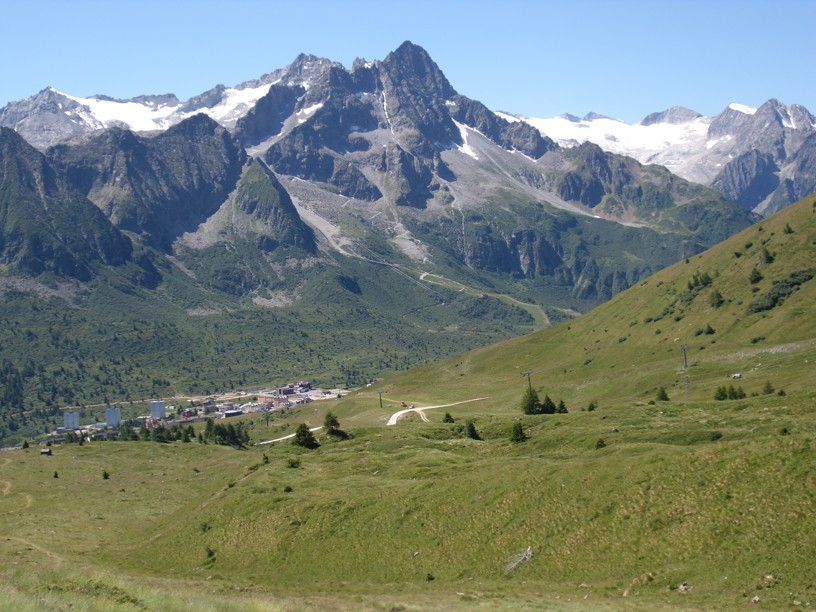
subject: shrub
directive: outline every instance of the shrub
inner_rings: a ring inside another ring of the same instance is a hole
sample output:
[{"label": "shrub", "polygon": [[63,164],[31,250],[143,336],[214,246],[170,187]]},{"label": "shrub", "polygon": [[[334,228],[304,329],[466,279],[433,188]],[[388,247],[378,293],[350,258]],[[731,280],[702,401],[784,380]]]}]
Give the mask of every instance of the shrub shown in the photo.
[{"label": "shrub", "polygon": [[300,460],[296,458],[291,457],[287,459],[287,467],[295,469],[299,467],[300,467]]},{"label": "shrub", "polygon": [[518,443],[528,440],[523,427],[522,422],[516,421],[513,426],[510,438],[511,442]]},{"label": "shrub", "polygon": [[720,440],[723,436],[722,432],[718,431],[713,431],[710,435],[710,440],[712,441],[716,441]]},{"label": "shrub", "polygon": [[105,470],[103,470],[102,475],[103,479],[107,480],[110,476],[108,472]]},{"label": "shrub", "polygon": [[665,388],[665,387],[661,386],[658,390],[656,398],[659,401],[669,401],[669,397]]},{"label": "shrub", "polygon": [[293,441],[293,444],[304,448],[313,449],[318,447],[319,445],[313,434],[305,423],[298,425]]},{"label": "shrub", "polygon": [[338,418],[330,411],[325,414],[323,426],[328,434],[332,434],[339,429],[340,424]]},{"label": "shrub", "polygon": [[768,251],[766,247],[763,247],[762,252],[762,258],[764,263],[768,264],[773,263],[774,259],[774,256]]},{"label": "shrub", "polygon": [[755,313],[770,310],[781,304],[785,299],[798,289],[800,285],[810,280],[814,274],[812,270],[803,270],[792,273],[787,279],[777,280],[767,292],[748,306],[748,312]]},{"label": "shrub", "polygon": [[591,400],[587,407],[587,411],[591,412],[597,409],[598,408],[598,404],[596,400]]},{"label": "shrub", "polygon": [[454,419],[449,412],[446,412],[444,416],[443,421],[445,423],[454,423],[455,421]]},{"label": "shrub", "polygon": [[763,394],[768,395],[773,393],[775,389],[774,388],[770,381],[767,381],[764,386],[763,389]]},{"label": "shrub", "polygon": [[595,449],[598,450],[606,447],[607,446],[605,442],[602,438],[600,438],[596,441],[595,445]]},{"label": "shrub", "polygon": [[476,440],[481,440],[481,438],[476,430],[475,426],[471,420],[467,420],[463,427],[463,433],[470,438]]},{"label": "shrub", "polygon": [[757,268],[753,268],[749,276],[749,280],[751,284],[755,284],[759,282],[764,278]]}]

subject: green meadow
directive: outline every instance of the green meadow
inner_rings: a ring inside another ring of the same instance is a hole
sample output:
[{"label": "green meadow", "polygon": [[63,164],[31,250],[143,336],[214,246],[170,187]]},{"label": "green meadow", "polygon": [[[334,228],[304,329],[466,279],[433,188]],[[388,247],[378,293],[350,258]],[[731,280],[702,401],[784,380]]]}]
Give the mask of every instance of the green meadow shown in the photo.
[{"label": "green meadow", "polygon": [[[299,422],[319,427],[327,410],[338,416],[344,437],[317,432],[320,448],[308,451],[285,441],[241,450],[199,443],[101,442],[55,446],[49,458],[36,447],[0,453],[0,599],[15,609],[148,610],[472,610],[605,609],[614,610],[811,609],[816,607],[816,332],[816,280],[812,279],[816,238],[816,203],[803,201],[703,254],[670,267],[583,316],[548,329],[391,376],[340,399],[307,404],[267,423],[261,415],[243,417],[263,441],[291,433]],[[567,414],[522,414],[520,401],[529,384],[539,395],[567,405]],[[403,402],[423,410],[386,425]],[[511,443],[511,430],[520,422],[527,440]],[[466,435],[468,420],[480,439]]]}]

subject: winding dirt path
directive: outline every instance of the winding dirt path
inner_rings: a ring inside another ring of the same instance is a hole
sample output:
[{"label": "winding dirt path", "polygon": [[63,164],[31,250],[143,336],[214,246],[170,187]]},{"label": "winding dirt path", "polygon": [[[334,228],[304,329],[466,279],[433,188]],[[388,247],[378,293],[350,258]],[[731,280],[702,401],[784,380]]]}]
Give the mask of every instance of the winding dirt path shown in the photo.
[{"label": "winding dirt path", "polygon": [[[278,438],[266,441],[259,442],[260,445],[264,445],[271,444],[285,440],[293,438],[297,434],[294,433]],[[313,432],[320,430],[324,427],[319,426],[318,427],[310,428],[310,431]]]},{"label": "winding dirt path", "polygon": [[59,567],[65,560],[64,558],[57,554],[26,539],[14,536],[9,536],[5,539],[16,541],[37,551],[44,555],[53,561],[55,567]]},{"label": "winding dirt path", "polygon": [[[0,479],[0,492],[4,496],[8,496],[11,492],[12,484],[9,480]],[[20,492],[22,493],[17,493],[25,499],[25,503],[22,509],[27,509],[33,504],[33,498],[29,493]],[[3,458],[4,463],[2,467],[6,467],[12,461],[8,458]],[[18,510],[12,510],[4,513],[5,514],[9,514],[20,511]]]},{"label": "winding dirt path", "polygon": [[427,406],[421,407],[414,407],[401,410],[392,414],[386,424],[388,426],[392,426],[396,424],[400,417],[410,412],[416,412],[424,422],[430,422],[427,416],[424,412],[425,410],[449,407],[471,402],[487,399],[487,397],[480,397],[442,405]]}]

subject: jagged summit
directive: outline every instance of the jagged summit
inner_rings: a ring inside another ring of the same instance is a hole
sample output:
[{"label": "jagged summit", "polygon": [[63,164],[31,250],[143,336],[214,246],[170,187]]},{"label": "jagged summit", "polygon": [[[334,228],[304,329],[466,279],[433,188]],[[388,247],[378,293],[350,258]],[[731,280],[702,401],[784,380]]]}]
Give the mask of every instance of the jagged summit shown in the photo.
[{"label": "jagged summit", "polygon": [[[506,149],[537,158],[553,147],[549,140],[566,147],[592,141],[608,152],[630,156],[643,163],[663,165],[683,178],[720,189],[722,194],[757,212],[768,214],[816,189],[816,169],[811,167],[811,141],[806,137],[816,130],[816,119],[806,108],[772,99],[757,108],[733,102],[714,118],[677,105],[648,115],[634,125],[592,111],[581,118],[567,114],[552,119],[518,118],[511,114],[495,113],[458,93],[425,49],[407,39],[382,60],[355,59],[350,71],[338,62],[305,53],[298,54],[291,64],[235,86],[218,85],[183,102],[171,94],[145,95],[123,101],[102,95],[81,98],[46,88],[31,98],[10,103],[0,111],[0,124],[14,128],[40,150],[96,131],[116,127],[150,133],[165,129],[201,112],[233,132],[243,144],[282,172],[340,185],[340,193],[376,201],[385,191],[381,184],[357,170],[347,157],[384,147],[384,159],[378,164],[401,177],[409,174],[425,182],[427,188],[413,194],[426,201],[436,189],[431,174],[450,174],[440,152],[448,149],[472,152],[470,128]],[[283,150],[290,135],[312,150],[294,155]],[[539,137],[529,134],[524,124],[536,126]],[[404,185],[396,199],[405,202],[405,181],[395,182]],[[770,173],[775,178],[761,177],[756,172]],[[759,162],[758,153],[769,159]]]},{"label": "jagged summit", "polygon": [[453,97],[457,93],[437,65],[423,48],[407,40],[394,51],[388,54],[382,63],[387,73],[393,81],[406,89],[415,89],[423,90],[444,100]]}]

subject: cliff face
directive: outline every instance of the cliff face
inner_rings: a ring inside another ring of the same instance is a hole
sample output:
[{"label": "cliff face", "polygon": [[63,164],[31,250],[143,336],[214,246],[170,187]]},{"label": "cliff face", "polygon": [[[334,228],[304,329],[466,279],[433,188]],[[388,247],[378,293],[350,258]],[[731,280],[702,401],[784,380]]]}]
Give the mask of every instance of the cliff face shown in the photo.
[{"label": "cliff face", "polygon": [[49,164],[45,157],[9,128],[0,128],[0,262],[12,271],[26,275],[37,276],[47,272],[80,280],[89,280],[100,265],[119,266],[129,261],[132,253],[130,243],[86,197],[72,186],[69,181]]}]

